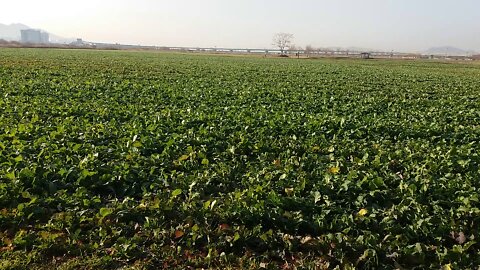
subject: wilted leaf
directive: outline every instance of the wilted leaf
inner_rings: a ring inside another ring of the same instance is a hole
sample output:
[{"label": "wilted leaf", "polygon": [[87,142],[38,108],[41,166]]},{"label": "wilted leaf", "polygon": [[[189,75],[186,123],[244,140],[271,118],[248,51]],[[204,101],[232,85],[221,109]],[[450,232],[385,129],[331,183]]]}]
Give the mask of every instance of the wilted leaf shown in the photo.
[{"label": "wilted leaf", "polygon": [[465,243],[467,239],[464,233],[462,232],[461,231],[458,235],[458,237],[456,239],[457,242],[462,245],[463,244]]},{"label": "wilted leaf", "polygon": [[338,167],[330,167],[328,171],[332,174],[338,174],[340,172],[340,168]]},{"label": "wilted leaf", "polygon": [[281,165],[281,161],[278,159],[277,159],[273,161],[273,164],[278,167],[282,166]]},{"label": "wilted leaf", "polygon": [[457,243],[461,245],[464,244],[467,240],[467,239],[464,233],[462,232],[459,233],[453,232],[450,233],[452,239],[454,239]]},{"label": "wilted leaf", "polygon": [[229,225],[224,223],[225,224],[220,224],[219,227],[221,230],[226,230],[230,229],[230,226]]},{"label": "wilted leaf", "polygon": [[368,210],[366,209],[362,209],[358,212],[358,216],[361,216],[362,217],[366,215],[367,213],[368,215]]},{"label": "wilted leaf", "polygon": [[210,208],[212,211],[217,202],[217,200],[213,200],[215,201],[212,201],[210,205]]},{"label": "wilted leaf", "polygon": [[285,188],[285,192],[288,196],[292,196],[294,192],[294,188]]},{"label": "wilted leaf", "polygon": [[310,236],[304,236],[306,237],[302,237],[300,241],[301,244],[305,244],[311,241],[312,241],[313,238]]},{"label": "wilted leaf", "polygon": [[321,197],[321,193],[317,191],[315,191],[314,194],[314,202],[316,203],[320,201],[322,196]]},{"label": "wilted leaf", "polygon": [[179,230],[176,230],[175,233],[175,239],[176,239],[180,238],[184,236],[184,232]]}]

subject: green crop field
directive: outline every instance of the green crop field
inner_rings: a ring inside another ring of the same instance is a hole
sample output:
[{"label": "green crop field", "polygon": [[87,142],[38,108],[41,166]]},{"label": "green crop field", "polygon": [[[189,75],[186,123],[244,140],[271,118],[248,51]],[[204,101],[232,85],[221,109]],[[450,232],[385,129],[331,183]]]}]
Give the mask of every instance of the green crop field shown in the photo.
[{"label": "green crop field", "polygon": [[117,269],[127,266],[136,269],[174,269],[203,268],[248,269],[350,269],[354,268],[407,269],[476,269],[480,262],[480,65],[472,63],[370,60],[321,60],[193,55],[171,53],[29,49],[0,49],[0,269]]}]

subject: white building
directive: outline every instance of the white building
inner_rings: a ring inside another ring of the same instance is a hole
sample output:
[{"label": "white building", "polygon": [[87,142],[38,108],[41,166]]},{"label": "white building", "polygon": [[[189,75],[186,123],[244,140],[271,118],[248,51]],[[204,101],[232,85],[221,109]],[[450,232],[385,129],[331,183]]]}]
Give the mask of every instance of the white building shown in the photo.
[{"label": "white building", "polygon": [[49,43],[49,34],[45,32],[43,32],[39,30],[29,29],[25,29],[27,30],[21,30],[21,42],[24,43],[40,44],[44,44]]}]

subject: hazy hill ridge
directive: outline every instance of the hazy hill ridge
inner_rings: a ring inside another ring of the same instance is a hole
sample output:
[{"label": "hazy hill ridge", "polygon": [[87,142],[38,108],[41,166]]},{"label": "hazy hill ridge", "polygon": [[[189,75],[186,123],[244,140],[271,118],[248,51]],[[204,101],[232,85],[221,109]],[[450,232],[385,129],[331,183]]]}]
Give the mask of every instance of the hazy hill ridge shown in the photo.
[{"label": "hazy hill ridge", "polygon": [[0,39],[3,39],[11,41],[16,41],[20,40],[21,34],[20,36],[20,31],[26,29],[30,29],[30,27],[26,25],[19,23],[12,24],[8,25],[0,23]]},{"label": "hazy hill ridge", "polygon": [[[3,39],[9,41],[20,41],[21,37],[21,33],[20,32],[21,30],[30,29],[38,29],[20,23],[8,24],[10,25],[0,23],[0,39]],[[74,39],[61,37],[51,33],[42,29],[39,30],[41,30],[49,33],[50,37],[50,41],[56,43],[69,43],[75,40]]]},{"label": "hazy hill ridge", "polygon": [[440,55],[463,56],[470,55],[476,53],[474,51],[470,51],[450,46],[443,46],[441,47],[433,47],[424,52],[425,54]]}]

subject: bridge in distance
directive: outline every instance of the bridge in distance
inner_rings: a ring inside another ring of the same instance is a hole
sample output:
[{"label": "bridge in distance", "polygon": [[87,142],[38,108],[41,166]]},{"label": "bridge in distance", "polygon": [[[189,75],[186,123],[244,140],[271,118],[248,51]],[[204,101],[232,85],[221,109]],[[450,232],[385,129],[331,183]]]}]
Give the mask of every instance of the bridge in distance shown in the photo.
[{"label": "bridge in distance", "polygon": [[[306,51],[308,50],[285,50],[284,52],[291,55],[297,55],[295,54],[306,55],[326,55],[349,56],[359,56],[367,52],[371,56],[380,56],[384,57],[393,56],[404,56],[409,54],[403,53],[390,52],[372,51],[363,51],[341,50],[336,50],[322,49],[312,50]],[[211,48],[189,47],[158,47],[160,48],[177,51],[204,52],[236,53],[246,53],[269,54],[280,54],[282,50],[276,49],[264,49],[234,48]]]}]

